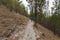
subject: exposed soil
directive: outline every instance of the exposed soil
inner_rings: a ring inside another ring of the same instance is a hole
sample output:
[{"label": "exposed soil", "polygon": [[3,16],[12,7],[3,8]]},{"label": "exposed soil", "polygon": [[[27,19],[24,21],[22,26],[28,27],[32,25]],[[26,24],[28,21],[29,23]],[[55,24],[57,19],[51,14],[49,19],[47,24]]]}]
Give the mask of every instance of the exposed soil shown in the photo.
[{"label": "exposed soil", "polygon": [[[56,35],[54,35],[54,33],[46,28],[45,28],[42,26],[38,24],[36,25],[38,26],[34,25],[34,22],[33,21],[29,21],[30,19],[22,15],[20,15],[20,14],[13,11],[11,11],[7,8],[4,6],[0,6],[0,40],[56,40],[60,40],[60,38]],[[30,33],[29,34],[29,32],[30,32]],[[30,38],[31,38],[32,39],[30,39]]]}]

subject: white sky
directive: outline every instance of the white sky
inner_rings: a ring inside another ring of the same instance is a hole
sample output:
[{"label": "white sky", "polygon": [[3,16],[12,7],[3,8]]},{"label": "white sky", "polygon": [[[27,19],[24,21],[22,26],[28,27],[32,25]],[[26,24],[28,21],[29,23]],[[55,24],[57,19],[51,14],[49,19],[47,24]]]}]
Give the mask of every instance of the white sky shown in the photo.
[{"label": "white sky", "polygon": [[49,0],[49,8],[50,12],[53,10],[50,8],[55,6],[54,4],[53,6],[53,1],[55,5],[55,1],[53,0]]},{"label": "white sky", "polygon": [[[23,5],[25,5],[25,7],[29,10],[27,10],[29,14],[30,12],[30,10],[28,6],[30,4],[25,0],[21,0]],[[54,0],[47,0],[45,1],[49,1],[49,9],[48,9],[51,13],[52,11],[51,7],[54,7],[53,2],[55,3]]]},{"label": "white sky", "polygon": [[25,6],[26,7],[29,5],[27,1],[25,0],[21,0],[22,2]]},{"label": "white sky", "polygon": [[[46,16],[51,16],[53,12],[54,13],[57,7],[55,7],[55,5],[56,3],[55,2],[56,0],[46,0],[45,6],[44,6],[45,8],[42,9],[43,10],[43,13],[46,13]],[[53,8],[53,11],[52,8]],[[57,1],[58,2],[58,0]],[[49,1],[47,2],[47,1]],[[50,2],[48,3],[48,2]]]},{"label": "white sky", "polygon": [[22,1],[23,6],[24,5],[30,15],[30,10],[28,6],[30,4],[25,0],[19,0]]},{"label": "white sky", "polygon": [[[52,10],[54,11],[52,11],[51,7],[52,8],[54,8],[54,6],[56,6],[52,4],[54,3],[55,4],[55,2],[54,0],[46,0],[47,5],[46,3],[46,7],[48,9],[44,11],[46,11],[46,16],[51,16],[52,14],[51,13],[56,10],[54,9]],[[49,1],[49,5],[47,6],[48,3],[47,2],[48,1]]]}]

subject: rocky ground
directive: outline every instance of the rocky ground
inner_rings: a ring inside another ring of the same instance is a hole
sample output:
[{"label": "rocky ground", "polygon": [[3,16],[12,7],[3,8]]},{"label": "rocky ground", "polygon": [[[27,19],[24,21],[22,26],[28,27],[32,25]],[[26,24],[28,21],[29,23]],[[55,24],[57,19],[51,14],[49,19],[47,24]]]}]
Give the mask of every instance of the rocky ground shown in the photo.
[{"label": "rocky ground", "polygon": [[54,32],[52,32],[46,28],[45,28],[42,26],[38,24],[37,25],[37,26],[33,24],[35,23],[28,18],[24,16],[19,14],[20,13],[16,13],[13,11],[11,11],[4,6],[1,6],[0,9],[0,40],[60,40],[60,38],[57,36],[52,33]]}]

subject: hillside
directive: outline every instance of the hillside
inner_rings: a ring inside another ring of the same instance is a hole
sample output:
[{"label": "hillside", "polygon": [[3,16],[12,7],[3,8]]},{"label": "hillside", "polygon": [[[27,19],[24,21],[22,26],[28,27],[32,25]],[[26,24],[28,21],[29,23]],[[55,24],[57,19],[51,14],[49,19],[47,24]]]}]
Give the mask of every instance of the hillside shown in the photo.
[{"label": "hillside", "polygon": [[[23,27],[27,24],[28,18],[24,17],[26,16],[18,15],[20,14],[13,12],[15,11],[10,12],[12,11],[8,11],[10,10],[6,8],[7,7],[1,6],[0,9],[0,40],[1,40],[1,37],[10,37],[8,36],[12,34],[10,33],[13,33],[16,29],[17,31],[17,29],[19,26],[23,28],[24,29],[26,27]],[[22,30],[21,28],[20,30]]]},{"label": "hillside", "polygon": [[0,40],[60,40],[60,38],[53,34],[54,33],[49,30],[38,24],[37,23],[37,27],[34,26],[34,22],[32,21],[28,18],[22,15],[20,15],[20,14],[13,11],[11,11],[4,6],[1,6],[0,9]]}]

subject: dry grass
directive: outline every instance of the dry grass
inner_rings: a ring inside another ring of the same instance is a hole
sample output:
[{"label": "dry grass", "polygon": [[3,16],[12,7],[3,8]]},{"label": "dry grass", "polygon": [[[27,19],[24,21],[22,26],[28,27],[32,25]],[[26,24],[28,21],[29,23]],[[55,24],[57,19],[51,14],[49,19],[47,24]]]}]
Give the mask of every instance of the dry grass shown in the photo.
[{"label": "dry grass", "polygon": [[[18,40],[18,38],[13,39],[8,37],[12,36],[10,35],[13,34],[14,30],[15,32],[18,27],[18,30],[22,30],[21,31],[25,28],[27,27],[25,25],[28,23],[26,22],[30,19],[26,18],[26,17],[14,12],[14,11],[11,12],[10,10],[3,6],[1,6],[0,9],[0,40],[3,40],[1,39],[6,40],[6,36],[7,38],[7,40]],[[54,33],[49,30],[38,24],[36,25],[38,26],[34,25],[34,28],[37,35],[35,36],[37,36],[37,40],[60,40],[60,37],[59,39],[56,35],[52,34]],[[35,26],[36,26],[36,27],[35,28]],[[19,27],[20,27],[20,28],[19,29]],[[18,31],[17,30],[17,32],[18,32]]]},{"label": "dry grass", "polygon": [[0,9],[0,37],[9,37],[11,33],[13,33],[16,27],[17,29],[17,26],[22,26],[23,27],[27,24],[28,18],[26,18],[26,17],[14,12],[15,11],[11,11],[4,6],[1,6]]},{"label": "dry grass", "polygon": [[[60,40],[60,38],[58,36],[54,35],[54,33],[48,29],[43,27],[44,27],[38,24],[36,24],[36,27],[34,26],[35,32],[36,32],[37,36],[39,36],[37,37],[37,40]],[[36,28],[37,27],[37,28]]]}]

